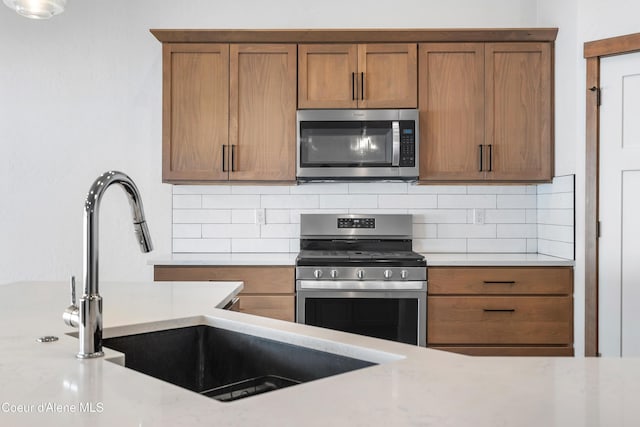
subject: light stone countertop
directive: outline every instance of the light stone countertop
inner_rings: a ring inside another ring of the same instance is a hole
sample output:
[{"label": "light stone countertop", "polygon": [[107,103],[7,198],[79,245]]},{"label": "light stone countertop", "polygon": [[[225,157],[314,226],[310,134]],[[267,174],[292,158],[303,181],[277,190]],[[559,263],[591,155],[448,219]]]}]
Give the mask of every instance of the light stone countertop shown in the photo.
[{"label": "light stone countertop", "polygon": [[[68,301],[68,284],[25,282],[0,286],[0,381],[0,426],[40,425],[55,426],[184,426],[214,425],[227,426],[475,426],[637,426],[640,418],[640,358],[614,359],[538,358],[476,358],[216,309],[241,289],[241,283],[193,283],[103,284],[105,337],[123,333],[202,323],[377,362],[379,365],[228,403],[219,402],[130,370],[104,359],[76,360],[77,340],[64,334],[72,330],[63,324],[61,314]],[[48,344],[36,343],[35,338],[43,334],[56,334],[61,340]],[[93,408],[94,412],[78,412],[82,404],[83,409]],[[131,322],[147,322],[141,326],[129,326]]]},{"label": "light stone countertop", "polygon": [[[536,253],[423,253],[427,260],[427,266],[573,266],[575,261]],[[178,254],[169,255],[148,261],[153,265],[165,265],[188,266],[202,265],[219,266],[242,265],[279,266],[294,266],[297,253],[214,253],[210,254],[200,253]]]}]

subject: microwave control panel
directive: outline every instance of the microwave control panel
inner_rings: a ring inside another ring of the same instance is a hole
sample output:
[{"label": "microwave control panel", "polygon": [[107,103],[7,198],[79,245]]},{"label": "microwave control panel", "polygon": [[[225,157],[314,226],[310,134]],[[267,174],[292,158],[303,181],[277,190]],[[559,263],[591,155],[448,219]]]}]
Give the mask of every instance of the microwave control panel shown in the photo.
[{"label": "microwave control panel", "polygon": [[400,121],[400,153],[399,166],[404,167],[414,167],[416,162],[415,155],[415,146],[416,142],[415,133],[415,126],[413,121]]}]

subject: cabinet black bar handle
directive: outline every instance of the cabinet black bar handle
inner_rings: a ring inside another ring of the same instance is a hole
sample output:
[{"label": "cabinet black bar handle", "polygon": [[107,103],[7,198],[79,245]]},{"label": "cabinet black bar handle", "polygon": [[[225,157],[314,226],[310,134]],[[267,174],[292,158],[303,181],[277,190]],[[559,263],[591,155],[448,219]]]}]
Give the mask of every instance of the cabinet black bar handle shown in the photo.
[{"label": "cabinet black bar handle", "polygon": [[232,145],[231,146],[231,171],[234,172],[235,172],[235,149],[236,145],[234,144]]},{"label": "cabinet black bar handle", "polygon": [[364,88],[364,72],[361,72],[361,99],[363,100],[365,99]]},{"label": "cabinet black bar handle", "polygon": [[226,169],[226,162],[225,149],[226,145],[222,145],[222,171],[224,172],[228,171]]},{"label": "cabinet black bar handle", "polygon": [[492,165],[493,161],[492,158],[493,154],[492,149],[492,144],[490,144],[488,145],[489,149],[489,162],[488,171],[491,172],[492,170]]},{"label": "cabinet black bar handle", "polygon": [[485,312],[514,312],[517,310],[513,309],[488,309],[486,308],[482,310]]},{"label": "cabinet black bar handle", "polygon": [[355,72],[352,72],[352,100],[356,100],[355,89],[356,89]]},{"label": "cabinet black bar handle", "polygon": [[483,281],[484,284],[514,284],[517,282],[513,281]]},{"label": "cabinet black bar handle", "polygon": [[481,143],[479,146],[478,144],[479,150],[479,172],[482,172],[483,170],[483,146]]}]

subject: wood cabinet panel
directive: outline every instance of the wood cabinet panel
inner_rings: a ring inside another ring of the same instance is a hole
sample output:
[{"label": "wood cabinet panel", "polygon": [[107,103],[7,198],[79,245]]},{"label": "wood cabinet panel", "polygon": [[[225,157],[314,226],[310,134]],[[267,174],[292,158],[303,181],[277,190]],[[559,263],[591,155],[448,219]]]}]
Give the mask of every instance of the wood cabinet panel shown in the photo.
[{"label": "wood cabinet panel", "polygon": [[266,266],[232,266],[228,267],[210,266],[154,266],[154,281],[244,281],[244,288],[241,294],[289,294],[295,291],[294,267]]},{"label": "wood cabinet panel", "polygon": [[357,45],[349,44],[308,45],[300,44],[298,48],[298,108],[357,108],[356,94],[357,50]]},{"label": "wood cabinet panel", "polygon": [[463,181],[483,179],[485,173],[480,170],[481,146],[484,142],[484,43],[430,43],[419,45],[419,73],[420,77],[419,96],[420,126],[420,180]]},{"label": "wood cabinet panel", "polygon": [[417,108],[417,45],[413,43],[403,43],[387,44],[323,44],[298,45],[298,108]]},{"label": "wood cabinet panel", "polygon": [[295,181],[296,74],[296,45],[291,44],[281,45],[230,45],[230,101],[229,134],[230,153],[229,179],[233,181]]},{"label": "wood cabinet panel", "polygon": [[567,346],[510,346],[429,346],[430,348],[473,356],[529,356],[542,357],[563,356],[574,357],[574,351],[573,347]]},{"label": "wood cabinet panel", "polygon": [[529,267],[482,267],[438,268],[428,268],[429,285],[428,290],[429,295],[446,294],[508,294],[571,295],[573,290],[573,267],[547,267],[543,268]]},{"label": "wood cabinet panel", "polygon": [[222,148],[228,139],[228,72],[229,50],[228,45],[213,44],[204,46],[197,46],[186,44],[164,44],[163,49],[163,181],[198,180],[215,180],[227,178],[222,166]]},{"label": "wood cabinet panel", "polygon": [[521,180],[550,180],[552,176],[553,162],[552,129],[551,45],[547,43],[487,43],[485,47],[485,55],[486,119],[487,123],[485,140],[489,150],[490,171],[487,175],[488,179],[516,181]]},{"label": "wood cabinet panel", "polygon": [[271,295],[241,295],[239,303],[239,311],[245,313],[293,322],[295,319],[295,296]]},{"label": "wood cabinet panel", "polygon": [[428,316],[428,343],[436,345],[445,344],[568,344],[573,342],[572,322],[573,318],[572,297],[534,297],[524,296],[514,297],[494,296],[488,297],[480,296],[474,297],[434,296],[428,298],[427,318]]},{"label": "wood cabinet panel", "polygon": [[366,44],[358,46],[359,95],[358,108],[417,108],[417,44]]}]

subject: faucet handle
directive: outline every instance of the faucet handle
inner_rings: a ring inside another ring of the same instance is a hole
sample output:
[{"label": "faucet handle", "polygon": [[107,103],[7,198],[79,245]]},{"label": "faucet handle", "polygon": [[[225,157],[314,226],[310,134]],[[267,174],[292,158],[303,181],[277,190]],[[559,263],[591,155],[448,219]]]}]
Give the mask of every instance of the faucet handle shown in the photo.
[{"label": "faucet handle", "polygon": [[71,276],[70,282],[71,292],[71,305],[64,310],[63,315],[63,319],[66,325],[74,327],[78,327],[79,323],[79,309],[76,303],[76,289],[75,276]]},{"label": "faucet handle", "polygon": [[72,306],[76,306],[76,285],[75,276],[71,276],[70,280],[71,296],[71,304]]}]

